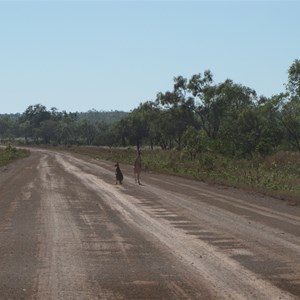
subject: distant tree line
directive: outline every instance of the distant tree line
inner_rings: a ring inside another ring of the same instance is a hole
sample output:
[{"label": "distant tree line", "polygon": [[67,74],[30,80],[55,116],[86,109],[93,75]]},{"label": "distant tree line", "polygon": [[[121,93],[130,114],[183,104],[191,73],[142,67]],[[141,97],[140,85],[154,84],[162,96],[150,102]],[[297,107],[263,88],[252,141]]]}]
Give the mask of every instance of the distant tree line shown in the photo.
[{"label": "distant tree line", "polygon": [[22,138],[25,143],[104,145],[109,146],[134,146],[138,148],[142,146],[157,147],[164,149],[176,149],[187,152],[192,160],[206,151],[215,152],[230,156],[249,157],[256,153],[263,155],[282,149],[300,151],[300,60],[296,59],[288,70],[288,79],[283,92],[268,98],[264,96],[257,96],[255,90],[232,81],[228,79],[220,83],[214,83],[212,73],[208,70],[203,73],[195,74],[188,79],[181,76],[175,77],[172,90],[158,93],[155,100],[143,102],[135,109],[129,113],[119,112],[101,113],[106,119],[100,119],[101,112],[93,110],[86,113],[74,113],[60,112],[53,108],[49,111],[42,105],[29,106],[23,114],[17,115],[0,115],[0,133],[1,139],[11,139]]},{"label": "distant tree line", "polygon": [[92,110],[82,113],[75,113],[63,111],[61,112],[54,108],[48,109],[43,105],[42,104],[31,105],[21,114],[4,114],[0,115],[0,134],[1,142],[15,142],[29,144],[75,145],[92,145],[111,146],[116,143],[114,129],[116,123],[129,113],[118,111],[113,111],[107,112]]},{"label": "distant tree line", "polygon": [[135,144],[138,148],[142,145],[159,146],[163,149],[173,149],[184,150],[193,159],[205,151],[211,151],[231,156],[250,157],[256,153],[266,155],[279,149],[300,151],[300,60],[295,60],[288,70],[288,80],[285,86],[285,91],[270,98],[263,96],[257,96],[255,90],[232,81],[228,79],[221,83],[214,84],[212,74],[209,70],[201,74],[195,74],[188,79],[181,76],[175,77],[172,91],[158,93],[155,101],[149,101],[142,103],[127,116],[118,123],[118,131],[123,145]]}]

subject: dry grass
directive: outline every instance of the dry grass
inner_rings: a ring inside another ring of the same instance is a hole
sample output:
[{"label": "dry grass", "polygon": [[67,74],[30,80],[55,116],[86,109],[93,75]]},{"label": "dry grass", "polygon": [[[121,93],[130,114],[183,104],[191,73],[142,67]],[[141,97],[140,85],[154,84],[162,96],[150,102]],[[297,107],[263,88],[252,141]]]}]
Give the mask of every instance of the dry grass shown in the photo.
[{"label": "dry grass", "polygon": [[9,145],[5,148],[0,148],[0,166],[3,166],[8,164],[14,160],[21,158],[27,157],[31,154],[30,153],[28,150],[20,149],[16,149],[16,148]]},{"label": "dry grass", "polygon": [[[215,155],[207,153],[199,156],[196,160],[192,161],[182,153],[174,150],[168,151],[143,149],[142,152],[143,165],[144,169],[153,171],[187,177],[205,181],[254,190],[269,195],[296,203],[300,204],[300,154],[291,152],[280,152],[274,155],[264,158],[258,157],[251,160],[240,160],[227,158],[219,155]],[[95,158],[107,160],[129,164],[133,164],[136,154],[136,150],[132,148],[113,148],[87,147],[70,147],[68,150]]]}]

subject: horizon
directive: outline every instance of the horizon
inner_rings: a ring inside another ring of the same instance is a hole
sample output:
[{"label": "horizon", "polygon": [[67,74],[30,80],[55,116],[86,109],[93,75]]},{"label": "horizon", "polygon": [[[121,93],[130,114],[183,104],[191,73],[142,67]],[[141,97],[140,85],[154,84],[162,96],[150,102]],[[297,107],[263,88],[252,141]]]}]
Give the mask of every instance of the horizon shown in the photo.
[{"label": "horizon", "polygon": [[55,107],[60,111],[75,112],[86,112],[94,109],[98,111],[120,111],[129,112],[145,101],[154,101],[157,93],[171,90],[173,86],[173,78],[180,75],[189,79],[192,75],[211,70],[216,84],[228,79],[253,89],[260,95],[268,97],[284,92],[288,76],[287,71],[295,59],[299,59],[300,47],[299,35],[300,23],[298,16],[300,9],[300,2],[296,1],[154,1],[87,1],[37,1],[7,2],[0,2],[0,36],[3,45],[0,49],[1,114],[23,113],[29,105],[41,104],[48,108]]},{"label": "horizon", "polygon": [[[67,111],[63,109],[62,110],[58,110],[58,112],[62,112],[66,111],[66,113],[77,113],[81,114],[97,112],[95,113],[130,113],[130,111],[114,110],[101,110],[89,109],[86,111]],[[35,103],[37,104],[29,105],[23,112],[9,113],[4,113],[0,112],[0,116],[9,115],[22,115],[29,106],[42,105],[44,105],[40,103]],[[52,108],[57,108],[55,107],[49,107],[45,106],[48,112]]]}]

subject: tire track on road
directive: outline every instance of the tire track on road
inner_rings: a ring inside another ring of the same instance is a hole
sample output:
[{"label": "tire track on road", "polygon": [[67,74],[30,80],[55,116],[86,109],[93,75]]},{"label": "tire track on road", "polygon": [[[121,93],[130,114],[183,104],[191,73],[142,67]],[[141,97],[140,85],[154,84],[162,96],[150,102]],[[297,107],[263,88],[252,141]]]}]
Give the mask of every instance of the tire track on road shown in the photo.
[{"label": "tire track on road", "polygon": [[67,202],[63,195],[63,191],[66,189],[63,178],[60,174],[55,173],[49,165],[50,155],[44,155],[41,159],[38,168],[39,177],[41,181],[40,184],[42,198],[41,200],[40,225],[41,223],[39,260],[41,265],[38,271],[37,278],[35,284],[37,292],[32,299],[51,300],[76,300],[88,300],[99,299],[95,296],[90,292],[87,273],[83,259],[81,255],[82,243],[82,237],[80,232],[77,228],[67,206]]},{"label": "tire track on road", "polygon": [[[83,173],[80,169],[57,155],[57,160],[64,168],[68,172],[78,177],[88,188],[101,196],[106,198],[107,203],[120,212],[123,218],[129,222],[134,226],[145,232],[149,236],[155,237],[154,240],[158,241],[169,249],[169,251],[179,259],[183,259],[187,268],[198,272],[199,276],[204,277],[206,282],[218,295],[218,299],[297,299],[287,292],[280,289],[244,267],[225,253],[219,252],[212,246],[208,243],[186,234],[182,229],[171,226],[167,220],[157,218],[148,210],[139,205],[141,200],[125,194],[116,187],[105,182],[92,174]],[[149,186],[149,191],[153,188]]]}]

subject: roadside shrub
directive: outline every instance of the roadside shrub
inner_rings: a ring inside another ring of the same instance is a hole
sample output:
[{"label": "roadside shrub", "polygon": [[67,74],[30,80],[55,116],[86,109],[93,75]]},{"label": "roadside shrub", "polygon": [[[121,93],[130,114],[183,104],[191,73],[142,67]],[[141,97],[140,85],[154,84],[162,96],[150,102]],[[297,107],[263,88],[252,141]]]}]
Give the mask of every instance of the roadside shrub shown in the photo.
[{"label": "roadside shrub", "polygon": [[[300,199],[300,154],[292,152],[282,152],[264,157],[260,155],[253,156],[251,159],[244,159],[233,158],[208,152],[200,154],[199,159],[191,161],[190,157],[183,152],[174,150],[163,150],[157,149],[153,150],[147,149],[142,149],[142,153],[143,167],[145,171],[152,171],[171,174],[193,178],[210,182],[223,184],[238,187],[248,188],[282,198]],[[71,147],[72,151],[93,157],[99,159],[104,159],[112,161],[117,161],[128,164],[133,164],[136,154],[136,150],[132,148],[79,147],[78,147]]]},{"label": "roadside shrub", "polygon": [[26,157],[30,155],[30,152],[27,150],[22,149],[18,149],[9,144],[6,148],[2,149],[0,149],[0,166],[6,165],[7,164],[16,159]]},{"label": "roadside shrub", "polygon": [[203,154],[202,160],[202,164],[205,169],[205,170],[210,171],[212,171],[215,167],[215,158],[213,156],[209,154],[205,154],[204,156]]}]

